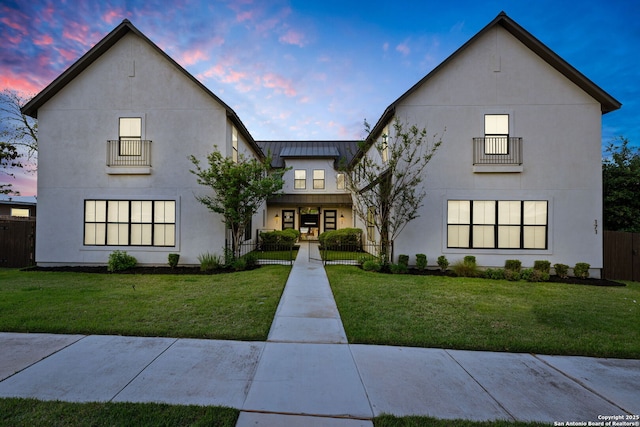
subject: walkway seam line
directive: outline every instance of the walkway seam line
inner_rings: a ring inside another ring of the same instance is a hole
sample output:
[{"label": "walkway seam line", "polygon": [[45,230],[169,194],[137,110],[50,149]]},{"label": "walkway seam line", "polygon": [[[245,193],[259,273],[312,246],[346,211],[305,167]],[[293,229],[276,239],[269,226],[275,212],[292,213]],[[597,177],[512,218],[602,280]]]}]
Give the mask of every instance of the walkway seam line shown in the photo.
[{"label": "walkway seam line", "polygon": [[155,357],[146,365],[130,380],[118,391],[114,395],[108,402],[112,402],[120,394],[136,379],[153,363],[176,343],[181,339],[177,338]]},{"label": "walkway seam line", "polygon": [[502,409],[515,421],[519,421],[503,404],[502,406],[501,402],[486,388],[466,369],[447,349],[442,350],[459,366],[463,369],[463,370],[480,388],[486,392],[489,397]]},{"label": "walkway seam line", "polygon": [[572,376],[558,368],[543,359],[539,358],[536,354],[531,353],[531,355],[537,360],[541,362],[545,365],[551,368],[563,376],[577,384],[593,394],[607,402],[623,411],[629,415],[636,415],[624,408],[600,393],[577,378]]}]

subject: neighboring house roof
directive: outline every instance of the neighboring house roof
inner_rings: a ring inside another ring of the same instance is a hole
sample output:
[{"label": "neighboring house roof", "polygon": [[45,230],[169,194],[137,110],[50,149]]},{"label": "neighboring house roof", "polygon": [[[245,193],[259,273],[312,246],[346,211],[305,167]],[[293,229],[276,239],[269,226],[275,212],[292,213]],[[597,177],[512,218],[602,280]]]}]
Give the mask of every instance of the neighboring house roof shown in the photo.
[{"label": "neighboring house roof", "polygon": [[34,206],[37,204],[35,196],[16,196],[0,195],[0,204],[9,205],[17,205]]},{"label": "neighboring house roof", "polygon": [[162,56],[218,103],[225,108],[227,115],[247,141],[260,157],[264,155],[249,132],[236,113],[225,103],[148,38],[128,20],[124,19],[120,24],[79,59],[57,78],[25,105],[21,110],[23,114],[37,118],[38,109],[61,90],[76,77],[80,74],[128,33],[133,33],[145,41]]},{"label": "neighboring house roof", "polygon": [[273,205],[309,206],[319,206],[323,205],[351,207],[352,205],[352,199],[350,194],[286,194],[274,197],[268,199],[268,204]]},{"label": "neighboring house roof", "polygon": [[404,100],[426,83],[444,67],[464,51],[478,39],[497,25],[502,27],[532,51],[601,104],[601,110],[603,114],[619,109],[622,104],[598,86],[559,56],[513,20],[503,11],[492,21],[412,87],[391,104],[387,108],[369,134],[363,149],[352,161],[356,161],[369,148],[382,132],[384,128],[394,116],[396,107]]},{"label": "neighboring house roof", "polygon": [[345,165],[349,163],[358,150],[359,141],[256,141],[265,154],[270,153],[272,157],[272,166],[278,168],[285,167],[285,158],[334,158],[334,167],[338,168],[341,163]]}]

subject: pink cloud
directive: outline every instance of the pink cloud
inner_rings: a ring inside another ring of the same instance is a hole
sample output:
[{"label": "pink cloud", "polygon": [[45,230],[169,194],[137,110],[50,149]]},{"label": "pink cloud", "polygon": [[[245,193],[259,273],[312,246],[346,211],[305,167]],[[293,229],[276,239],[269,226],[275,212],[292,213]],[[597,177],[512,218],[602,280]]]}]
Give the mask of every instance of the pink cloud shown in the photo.
[{"label": "pink cloud", "polygon": [[26,27],[12,20],[8,17],[3,17],[1,18],[0,19],[0,23],[2,23],[11,28],[23,34],[27,34],[28,32]]},{"label": "pink cloud", "polygon": [[90,46],[91,44],[90,30],[88,25],[84,24],[80,24],[76,22],[69,22],[64,28],[62,35],[64,39],[70,40],[78,43],[84,46]]},{"label": "pink cloud", "polygon": [[10,70],[6,69],[0,69],[0,90],[8,89],[17,91],[25,96],[37,93],[43,88],[42,84],[24,78],[22,75],[18,76]]},{"label": "pink cloud", "polygon": [[41,46],[45,46],[50,45],[53,43],[53,39],[50,35],[46,34],[45,34],[38,37],[36,37],[33,41],[35,45]]},{"label": "pink cloud", "polygon": [[102,19],[109,24],[113,24],[114,22],[118,22],[118,20],[123,19],[124,14],[123,14],[122,10],[116,9],[112,9],[114,10],[109,10],[105,12],[102,16]]},{"label": "pink cloud", "polygon": [[192,65],[201,61],[208,60],[210,56],[205,52],[197,48],[192,50],[186,51],[182,54],[178,61],[179,62],[187,66]]},{"label": "pink cloud", "polygon": [[266,73],[262,78],[263,87],[275,89],[276,91],[284,93],[287,97],[294,97],[297,93],[295,89],[290,81],[274,73]]},{"label": "pink cloud", "polygon": [[236,18],[237,22],[252,21],[254,17],[254,11],[242,11],[244,12],[239,12],[236,16]]},{"label": "pink cloud", "polygon": [[59,48],[55,50],[62,56],[64,60],[68,61],[68,62],[76,60],[78,58],[78,54],[74,51],[69,50],[61,48]]},{"label": "pink cloud", "polygon": [[297,31],[293,30],[289,30],[283,35],[278,39],[282,43],[296,45],[300,47],[303,47],[305,43],[305,36],[301,33]]},{"label": "pink cloud", "polygon": [[396,46],[395,50],[401,53],[405,56],[409,55],[411,51],[409,47],[406,42],[404,43],[402,43]]}]

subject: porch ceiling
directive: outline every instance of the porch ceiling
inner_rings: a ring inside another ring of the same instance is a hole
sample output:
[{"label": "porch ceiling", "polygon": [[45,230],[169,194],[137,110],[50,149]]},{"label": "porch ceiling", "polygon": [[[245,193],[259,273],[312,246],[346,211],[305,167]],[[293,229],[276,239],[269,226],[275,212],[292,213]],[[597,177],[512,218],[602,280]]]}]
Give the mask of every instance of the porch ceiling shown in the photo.
[{"label": "porch ceiling", "polygon": [[307,206],[320,206],[324,205],[344,207],[351,207],[352,203],[351,194],[285,194],[283,195],[268,199],[267,203],[270,205]]}]

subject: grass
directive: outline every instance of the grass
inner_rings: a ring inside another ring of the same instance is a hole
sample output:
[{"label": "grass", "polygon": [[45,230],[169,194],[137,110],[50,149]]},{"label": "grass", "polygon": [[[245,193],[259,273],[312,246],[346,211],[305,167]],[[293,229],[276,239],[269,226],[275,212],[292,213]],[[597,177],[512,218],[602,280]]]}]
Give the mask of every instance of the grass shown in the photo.
[{"label": "grass", "polygon": [[235,426],[239,415],[239,410],[224,407],[182,406],[151,403],[72,403],[56,401],[40,401],[32,399],[9,398],[0,400],[0,425],[13,426],[151,426],[204,426],[231,427]]},{"label": "grass", "polygon": [[249,271],[214,275],[150,275],[43,272],[25,272],[13,269],[0,269],[0,332],[30,332],[182,337],[217,339],[252,340],[266,340],[276,309],[290,270],[289,266],[272,265]]},{"label": "grass", "polygon": [[372,254],[366,252],[358,251],[348,251],[326,250],[321,250],[322,257],[325,261],[348,260],[360,261],[365,260],[378,260],[378,257]]},{"label": "grass", "polygon": [[431,276],[391,275],[368,272],[349,266],[327,266],[327,272],[349,341],[355,343],[495,351],[524,352],[561,355],[579,355],[599,357],[640,358],[640,283],[628,282],[626,287],[602,287],[547,283],[512,282],[501,280]]},{"label": "grass", "polygon": [[277,260],[292,261],[297,257],[298,249],[295,248],[290,251],[253,251],[250,253],[257,255],[257,259],[268,260]]}]

